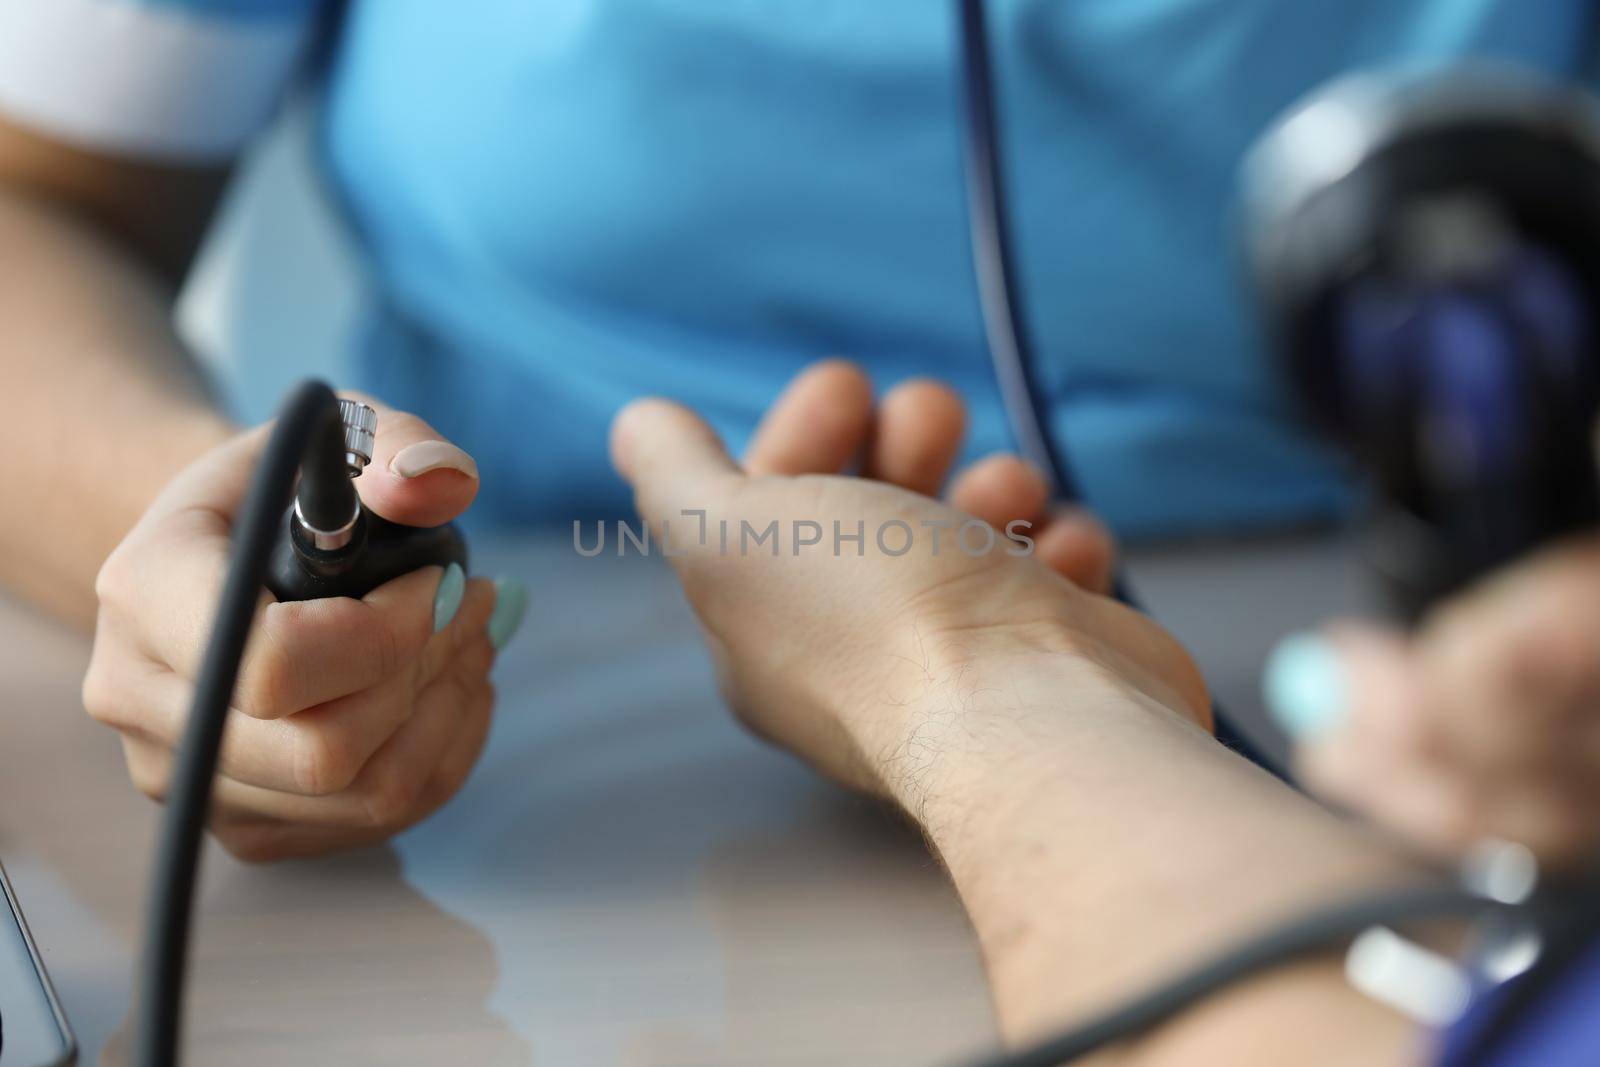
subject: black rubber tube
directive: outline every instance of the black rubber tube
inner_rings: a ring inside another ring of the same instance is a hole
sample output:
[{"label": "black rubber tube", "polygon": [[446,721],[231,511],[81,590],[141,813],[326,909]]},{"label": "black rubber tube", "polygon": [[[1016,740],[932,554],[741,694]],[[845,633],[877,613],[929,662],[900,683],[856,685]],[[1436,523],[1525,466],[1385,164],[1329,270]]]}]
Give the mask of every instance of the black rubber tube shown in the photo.
[{"label": "black rubber tube", "polygon": [[351,521],[356,512],[358,496],[344,457],[344,429],[336,404],[333,418],[316,420],[304,447],[296,499],[302,519],[313,529],[324,531],[340,530]]},{"label": "black rubber tube", "polygon": [[[312,468],[327,475],[330,457],[347,486],[337,397],[321,382],[307,382],[296,389],[282,410],[254,474],[252,484],[234,528],[230,562],[192,700],[188,721],[175,759],[151,886],[145,948],[139,975],[136,1044],[138,1067],[171,1067],[177,1060],[186,962],[201,843],[209,812],[212,784],[227,715],[270,554],[280,533],[302,459],[313,460]],[[333,528],[349,519],[347,512]]]},{"label": "black rubber tube", "polygon": [[1025,297],[1015,265],[1010,217],[985,10],[982,0],[959,0],[959,34],[965,120],[963,144],[971,248],[986,336],[1003,405],[1020,454],[1046,476],[1058,498],[1077,501],[1081,494],[1074,473],[1050,428],[1048,402],[1037,375],[1037,363],[1025,315]]},{"label": "black rubber tube", "polygon": [[1494,912],[1509,913],[1520,909],[1451,886],[1388,891],[1341,903],[1290,921],[1226,951],[1156,989],[1100,1017],[1029,1048],[976,1061],[970,1067],[1059,1067],[1095,1050],[1139,1035],[1211,995],[1261,971],[1327,948],[1378,924],[1403,924],[1450,918],[1478,918]]},{"label": "black rubber tube", "polygon": [[[990,356],[1007,417],[1020,454],[1048,477],[1056,499],[1077,503],[1083,500],[1075,473],[1050,424],[1049,404],[1038,378],[1035,350],[1028,333],[1022,284],[1013,262],[1013,249],[985,7],[982,0],[957,0],[960,65],[965,110],[963,141],[971,248]],[[1249,738],[1236,729],[1220,703],[1212,704],[1218,741],[1286,782],[1288,775]],[[1122,602],[1138,608],[1138,597],[1119,566],[1112,574],[1112,595]]]}]

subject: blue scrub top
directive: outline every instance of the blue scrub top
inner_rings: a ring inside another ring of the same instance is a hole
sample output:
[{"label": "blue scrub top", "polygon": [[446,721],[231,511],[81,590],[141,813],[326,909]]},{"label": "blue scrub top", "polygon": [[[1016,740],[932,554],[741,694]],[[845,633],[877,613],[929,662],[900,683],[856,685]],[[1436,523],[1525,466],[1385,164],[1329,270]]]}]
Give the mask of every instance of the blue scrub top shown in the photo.
[{"label": "blue scrub top", "polygon": [[[606,464],[607,421],[630,398],[661,393],[695,405],[738,447],[786,380],[807,362],[836,353],[864,362],[882,388],[911,375],[934,375],[958,386],[973,408],[969,455],[1010,447],[987,363],[965,227],[952,3],[940,0],[357,0],[331,8],[312,0],[138,0],[244,26],[322,15],[334,30],[320,67],[320,148],[330,184],[367,256],[377,295],[361,339],[363,385],[426,416],[475,453],[484,476],[480,512],[505,521],[562,520],[628,511],[625,489]],[[1309,90],[1347,69],[1490,56],[1582,77],[1593,40],[1592,10],[1584,0],[992,0],[990,7],[1020,254],[1053,417],[1090,499],[1125,536],[1279,525],[1334,515],[1348,497],[1335,464],[1295,423],[1256,335],[1237,253],[1232,210],[1240,154],[1275,116]]]}]

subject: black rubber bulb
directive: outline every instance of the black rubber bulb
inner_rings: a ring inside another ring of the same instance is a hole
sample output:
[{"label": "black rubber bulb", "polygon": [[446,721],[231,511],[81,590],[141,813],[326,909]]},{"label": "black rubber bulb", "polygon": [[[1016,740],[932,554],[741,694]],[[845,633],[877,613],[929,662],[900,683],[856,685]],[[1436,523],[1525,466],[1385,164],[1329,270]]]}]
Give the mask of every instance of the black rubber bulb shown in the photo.
[{"label": "black rubber bulb", "polygon": [[282,532],[270,560],[265,584],[279,601],[297,601],[335,597],[359,598],[380,585],[425,566],[455,563],[466,569],[468,560],[466,541],[454,523],[428,528],[404,526],[384,519],[362,508],[354,481],[371,459],[377,419],[372,408],[353,401],[340,401],[339,416],[318,424],[302,461],[294,504],[284,516]]}]

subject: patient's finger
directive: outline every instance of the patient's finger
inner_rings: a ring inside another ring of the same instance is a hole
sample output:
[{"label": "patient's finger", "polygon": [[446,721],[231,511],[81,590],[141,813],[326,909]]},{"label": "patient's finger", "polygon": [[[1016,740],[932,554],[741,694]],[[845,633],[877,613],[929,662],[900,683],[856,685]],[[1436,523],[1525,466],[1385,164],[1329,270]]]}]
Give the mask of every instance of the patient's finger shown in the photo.
[{"label": "patient's finger", "polygon": [[1035,540],[1035,552],[1044,563],[1083,589],[1102,594],[1111,592],[1116,561],[1115,539],[1108,528],[1083,506],[1068,504],[1049,511],[1050,490],[1047,481],[1036,469],[1014,454],[998,453],[977,462],[958,474],[947,497],[952,505],[1003,530],[1016,519],[1032,524],[1021,532]]},{"label": "patient's finger", "polygon": [[948,494],[948,501],[954,507],[1003,529],[1008,522],[1018,519],[1039,523],[1045,518],[1049,497],[1049,488],[1043,476],[1019,457],[1006,453],[997,453],[976,462],[957,474]]},{"label": "patient's finger", "polygon": [[659,536],[661,521],[679,520],[683,511],[714,506],[727,487],[742,475],[713,429],[686,407],[658,398],[646,398],[626,406],[613,421],[610,442],[613,465],[634,489],[636,508]]},{"label": "patient's finger", "polygon": [[1076,505],[1066,505],[1056,508],[1045,523],[1030,534],[1035,540],[1035,552],[1041,561],[1082,588],[1103,595],[1111,593],[1116,563],[1116,544],[1110,530],[1087,509]]},{"label": "patient's finger", "polygon": [[855,365],[845,360],[828,360],[811,365],[794,378],[763,418],[746,452],[744,466],[752,475],[777,474],[840,473],[866,446],[872,423],[872,387],[869,378]]},{"label": "patient's finger", "polygon": [[865,472],[867,477],[888,482],[927,496],[937,495],[961,446],[967,413],[959,395],[946,385],[924,378],[900,383],[885,396],[879,407]]}]

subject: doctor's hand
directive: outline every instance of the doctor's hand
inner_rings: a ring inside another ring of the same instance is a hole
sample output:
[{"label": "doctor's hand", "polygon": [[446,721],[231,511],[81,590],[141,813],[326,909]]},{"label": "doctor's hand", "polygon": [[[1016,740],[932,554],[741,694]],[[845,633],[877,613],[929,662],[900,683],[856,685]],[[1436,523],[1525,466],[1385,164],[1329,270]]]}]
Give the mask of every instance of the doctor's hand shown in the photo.
[{"label": "doctor's hand", "polygon": [[1331,626],[1321,635],[1303,634],[1284,640],[1269,663],[1265,694],[1278,719],[1298,739],[1297,766],[1309,786],[1334,801],[1374,818],[1427,849],[1456,854],[1486,836],[1515,841],[1531,848],[1548,866],[1571,868],[1600,860],[1600,537],[1590,535],[1553,548],[1487,579],[1433,611],[1411,635],[1353,622]]},{"label": "doctor's hand", "polygon": [[[488,672],[496,652],[489,625],[497,600],[495,584],[452,568],[428,567],[396,579],[364,596],[280,604],[263,591],[228,719],[214,796],[212,829],[223,845],[242,859],[270,860],[377,841],[424,817],[461,787],[485,740],[493,698]],[[259,426],[204,455],[174,479],[105,562],[95,585],[99,604],[92,659],[83,686],[84,704],[93,717],[119,732],[131,778],[141,793],[163,799],[227,564],[230,530],[269,430]],[[373,461],[356,481],[365,506],[388,519],[419,527],[454,519],[471,504],[479,485],[473,460],[419,419],[375,404],[380,413]],[[501,590],[501,615],[520,612],[521,590]],[[504,640],[511,620],[500,619],[496,635]]]},{"label": "doctor's hand", "polygon": [[[1103,526],[1083,512],[1049,512],[1044,482],[1013,456],[990,457],[955,477],[946,503],[934,499],[960,446],[965,414],[956,395],[931,382],[903,383],[874,406],[869,382],[851,365],[829,361],[799,376],[768,414],[741,465],[729,456],[710,428],[690,411],[664,400],[641,400],[621,412],[612,428],[612,452],[661,553],[670,556],[704,628],[733,710],[758,734],[791,749],[836,779],[870,792],[889,793],[888,779],[924,741],[923,696],[965,675],[974,661],[1039,654],[1073,662],[1087,678],[1113,678],[1165,713],[1210,727],[1209,699],[1196,667],[1175,640],[1145,617],[1099,594],[1109,581],[1114,547]],[[838,475],[856,461],[865,477]],[[1017,537],[1033,539],[1031,553]]]}]

